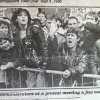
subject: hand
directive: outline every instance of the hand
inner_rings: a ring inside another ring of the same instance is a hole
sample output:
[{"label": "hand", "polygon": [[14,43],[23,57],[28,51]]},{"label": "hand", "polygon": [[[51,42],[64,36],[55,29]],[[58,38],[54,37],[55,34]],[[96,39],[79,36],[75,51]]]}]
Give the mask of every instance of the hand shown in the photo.
[{"label": "hand", "polygon": [[45,73],[46,70],[44,69],[38,68],[36,69],[40,70],[41,73]]},{"label": "hand", "polygon": [[9,62],[6,64],[7,68],[11,68],[14,67],[13,63],[11,62]]},{"label": "hand", "polygon": [[17,67],[16,69],[20,71],[21,67]]},{"label": "hand", "polygon": [[70,75],[71,74],[69,70],[68,70],[63,71],[67,74],[62,76],[65,78],[68,78]]},{"label": "hand", "polygon": [[91,23],[92,22],[87,22],[84,27],[85,29],[89,30],[93,29],[95,24]]},{"label": "hand", "polygon": [[45,33],[48,34],[48,30],[45,26],[43,29],[44,34]]},{"label": "hand", "polygon": [[27,67],[25,65],[21,67],[16,68],[18,69],[17,70],[21,71],[25,71],[23,70]]},{"label": "hand", "polygon": [[51,24],[50,31],[48,34],[50,37],[54,37],[55,33],[57,30],[58,29],[55,23],[55,22],[54,20]]},{"label": "hand", "polygon": [[80,48],[82,46],[84,42],[82,40],[79,44]]},{"label": "hand", "polygon": [[9,62],[5,65],[1,65],[1,70],[6,70],[6,69],[14,67],[12,62]]},{"label": "hand", "polygon": [[1,65],[1,70],[6,70],[7,68],[7,66],[5,65]]}]

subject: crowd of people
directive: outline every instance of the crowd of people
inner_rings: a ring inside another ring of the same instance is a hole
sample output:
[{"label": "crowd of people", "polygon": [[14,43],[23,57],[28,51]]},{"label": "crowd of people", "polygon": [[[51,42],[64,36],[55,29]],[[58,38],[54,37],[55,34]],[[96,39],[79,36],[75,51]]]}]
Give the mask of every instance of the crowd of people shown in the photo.
[{"label": "crowd of people", "polygon": [[[62,76],[58,74],[54,74],[53,77],[53,86],[57,87],[60,86],[70,87],[75,86],[81,86],[82,82],[81,81],[81,77],[84,73],[86,74],[90,74],[99,75],[100,71],[100,55],[99,57],[100,51],[100,12],[98,12],[90,11],[83,15],[85,16],[77,15],[78,16],[71,15],[70,10],[65,14],[61,17],[56,16],[58,15],[47,17],[48,16],[44,12],[40,12],[37,14],[37,18],[32,19],[28,10],[22,8],[18,8],[13,14],[11,20],[5,17],[0,18],[0,88],[23,88],[44,87],[51,87],[52,85],[52,74],[50,74],[46,73],[46,70],[61,71],[65,73],[67,73]],[[85,82],[85,86],[91,86],[93,85],[91,81],[91,79],[86,79]],[[24,70],[27,68],[33,69],[37,69],[41,71],[42,72],[37,72],[30,70],[28,71]],[[95,85],[99,87],[100,83],[99,79],[95,79]]]}]

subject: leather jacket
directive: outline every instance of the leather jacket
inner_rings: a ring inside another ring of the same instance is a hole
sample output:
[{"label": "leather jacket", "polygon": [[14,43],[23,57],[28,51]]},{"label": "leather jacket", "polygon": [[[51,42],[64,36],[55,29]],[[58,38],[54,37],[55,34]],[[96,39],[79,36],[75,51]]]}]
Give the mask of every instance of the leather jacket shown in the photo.
[{"label": "leather jacket", "polygon": [[[24,61],[26,58],[26,56],[27,54],[30,60],[33,55],[32,52],[34,49],[38,58],[39,57],[41,59],[38,64],[40,68],[41,65],[41,68],[45,68],[45,67],[47,63],[47,55],[48,57],[47,52],[47,43],[46,43],[44,35],[42,29],[40,27],[36,27],[31,25],[29,25],[26,31],[26,38],[24,44],[23,42],[24,48],[28,48],[27,49],[25,53],[24,50],[21,48],[23,47],[22,44],[22,39],[20,37],[20,28],[17,28],[13,25],[10,26],[10,32],[11,30],[10,34],[13,40],[19,54],[19,58],[21,59],[24,58]],[[28,50],[28,54],[27,52]],[[25,64],[25,60],[24,62]]]}]

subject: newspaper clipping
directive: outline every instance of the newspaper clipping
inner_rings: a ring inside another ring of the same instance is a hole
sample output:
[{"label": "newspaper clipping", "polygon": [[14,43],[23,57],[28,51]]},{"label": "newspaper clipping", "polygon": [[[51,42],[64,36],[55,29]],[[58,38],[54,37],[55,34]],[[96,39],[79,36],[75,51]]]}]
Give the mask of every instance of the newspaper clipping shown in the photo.
[{"label": "newspaper clipping", "polygon": [[100,38],[100,5],[99,0],[82,0],[84,1],[78,0],[36,0],[0,0],[0,59],[0,100],[95,100],[93,99],[100,100],[100,94]]}]

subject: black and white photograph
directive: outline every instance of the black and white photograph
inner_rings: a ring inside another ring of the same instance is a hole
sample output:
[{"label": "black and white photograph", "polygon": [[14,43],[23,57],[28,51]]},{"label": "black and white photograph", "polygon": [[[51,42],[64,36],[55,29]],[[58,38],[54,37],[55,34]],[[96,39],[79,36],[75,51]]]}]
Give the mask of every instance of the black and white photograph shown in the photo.
[{"label": "black and white photograph", "polygon": [[[19,89],[49,89],[56,88],[54,89],[65,88],[77,88],[100,87],[100,7],[68,7],[63,7],[0,7],[0,90]],[[43,99],[29,99],[32,100],[59,100],[57,99]],[[86,91],[86,95],[90,93]],[[47,93],[44,95],[48,95],[51,93]],[[61,91],[57,93],[60,95]],[[67,94],[67,92],[61,92],[63,93]],[[66,100],[64,99],[58,99],[61,100]],[[51,98],[53,94],[52,91]],[[100,90],[97,92],[100,93]],[[76,94],[79,95],[79,94],[75,92]]]}]

